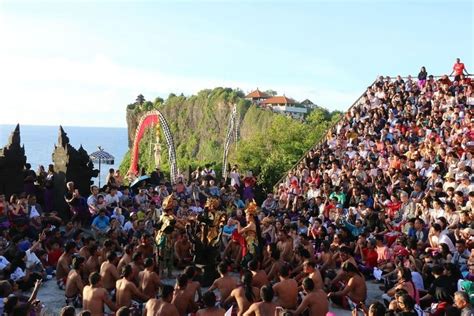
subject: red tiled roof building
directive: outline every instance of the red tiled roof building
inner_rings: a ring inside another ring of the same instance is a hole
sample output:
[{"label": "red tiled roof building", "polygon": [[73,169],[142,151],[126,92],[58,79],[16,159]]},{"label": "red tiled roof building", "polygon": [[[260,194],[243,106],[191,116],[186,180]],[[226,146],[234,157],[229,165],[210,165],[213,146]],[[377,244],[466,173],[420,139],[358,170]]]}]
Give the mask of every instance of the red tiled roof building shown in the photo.
[{"label": "red tiled roof building", "polygon": [[258,88],[254,91],[253,91],[250,93],[244,98],[249,99],[250,99],[254,101],[262,100],[267,99],[272,97],[270,95],[266,93],[261,91]]},{"label": "red tiled roof building", "polygon": [[294,105],[298,103],[294,99],[286,97],[287,96],[273,96],[275,97],[271,97],[263,101],[263,104],[268,105]]}]

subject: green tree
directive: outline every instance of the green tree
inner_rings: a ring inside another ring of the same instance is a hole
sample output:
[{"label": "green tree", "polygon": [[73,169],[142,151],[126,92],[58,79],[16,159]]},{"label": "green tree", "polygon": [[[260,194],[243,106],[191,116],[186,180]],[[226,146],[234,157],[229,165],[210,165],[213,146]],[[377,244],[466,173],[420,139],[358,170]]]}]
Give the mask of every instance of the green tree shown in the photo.
[{"label": "green tree", "polygon": [[164,103],[164,99],[160,97],[156,97],[154,101],[154,105],[156,106],[160,105]]},{"label": "green tree", "polygon": [[315,142],[317,138],[321,136],[322,129],[314,132],[312,126],[300,123],[290,118],[282,116],[277,116],[272,122],[270,128],[266,131],[259,131],[249,138],[240,142],[236,158],[238,164],[246,168],[255,172],[259,177],[259,181],[265,188],[270,189],[278,180]]},{"label": "green tree", "polygon": [[271,96],[275,96],[277,95],[277,91],[270,89],[267,90],[263,92]]},{"label": "green tree", "polygon": [[143,95],[141,94],[139,94],[136,99],[136,103],[140,105],[142,105],[145,101],[145,99]]}]

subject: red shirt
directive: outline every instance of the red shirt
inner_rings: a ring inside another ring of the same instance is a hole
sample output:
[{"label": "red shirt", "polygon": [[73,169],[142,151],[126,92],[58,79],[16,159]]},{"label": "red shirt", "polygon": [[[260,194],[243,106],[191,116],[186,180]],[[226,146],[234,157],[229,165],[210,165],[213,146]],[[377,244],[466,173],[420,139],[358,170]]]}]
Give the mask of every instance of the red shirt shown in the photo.
[{"label": "red shirt", "polygon": [[62,250],[58,248],[58,249],[48,252],[48,265],[55,267],[56,267],[57,263],[59,259],[62,254]]},{"label": "red shirt", "polygon": [[362,249],[362,251],[364,254],[366,266],[373,268],[377,266],[378,254],[376,250],[374,249],[371,250],[367,248]]},{"label": "red shirt", "polygon": [[453,69],[456,75],[460,75],[464,73],[463,72],[465,67],[463,63],[455,63],[453,67]]},{"label": "red shirt", "polygon": [[401,203],[399,202],[394,202],[390,201],[387,205],[388,208],[387,213],[390,219],[394,219],[397,215],[398,212],[401,207]]}]

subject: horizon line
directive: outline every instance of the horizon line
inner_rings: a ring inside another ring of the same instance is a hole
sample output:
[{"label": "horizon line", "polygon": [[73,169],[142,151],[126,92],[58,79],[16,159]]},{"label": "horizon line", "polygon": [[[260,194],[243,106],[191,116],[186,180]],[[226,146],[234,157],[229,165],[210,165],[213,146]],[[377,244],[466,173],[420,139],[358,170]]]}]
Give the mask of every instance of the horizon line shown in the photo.
[{"label": "horizon line", "polygon": [[117,127],[111,126],[104,126],[80,125],[66,125],[58,124],[60,125],[54,124],[55,125],[43,124],[26,124],[18,123],[14,124],[6,123],[0,123],[0,126],[11,126],[15,127],[17,124],[20,125],[20,129],[22,126],[39,127],[55,127],[59,128],[61,126],[64,128],[70,128],[70,127],[74,128],[78,127],[83,128],[109,128],[124,129],[128,129],[128,127],[126,126],[121,126]]}]

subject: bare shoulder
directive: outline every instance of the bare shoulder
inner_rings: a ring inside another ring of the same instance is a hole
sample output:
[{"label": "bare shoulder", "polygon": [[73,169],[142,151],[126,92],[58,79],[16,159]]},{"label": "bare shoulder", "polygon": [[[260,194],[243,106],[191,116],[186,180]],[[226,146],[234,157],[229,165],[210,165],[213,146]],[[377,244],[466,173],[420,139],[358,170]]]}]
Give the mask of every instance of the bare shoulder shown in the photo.
[{"label": "bare shoulder", "polygon": [[158,299],[154,298],[152,298],[148,300],[146,304],[146,306],[150,307],[151,306],[157,303],[158,303]]},{"label": "bare shoulder", "polygon": [[95,292],[97,293],[93,296],[97,295],[97,297],[104,298],[108,296],[108,294],[106,290],[104,289],[106,288],[97,288]]},{"label": "bare shoulder", "polygon": [[173,304],[166,304],[162,309],[165,315],[169,315],[171,316],[178,315],[178,311],[177,307]]},{"label": "bare shoulder", "polygon": [[98,288],[99,293],[103,294],[107,294],[107,292],[105,288]]},{"label": "bare shoulder", "polygon": [[317,292],[313,292],[311,293],[310,293],[303,298],[303,302],[304,302],[310,305],[316,300],[320,297],[322,296],[321,293]]}]

